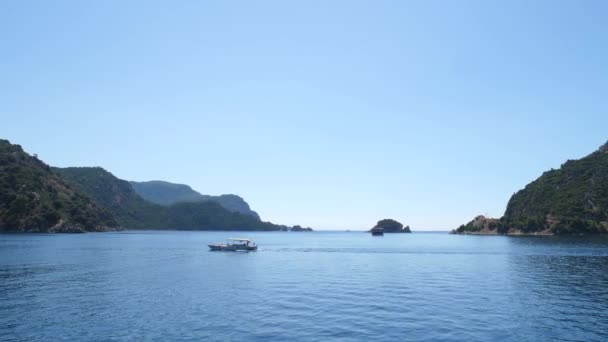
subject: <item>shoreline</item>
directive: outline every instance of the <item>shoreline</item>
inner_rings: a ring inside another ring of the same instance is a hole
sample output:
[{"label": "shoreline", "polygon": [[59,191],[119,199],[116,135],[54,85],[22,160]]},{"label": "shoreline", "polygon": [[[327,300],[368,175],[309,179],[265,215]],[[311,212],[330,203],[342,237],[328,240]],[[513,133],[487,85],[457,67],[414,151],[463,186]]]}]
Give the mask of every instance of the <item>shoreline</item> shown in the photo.
[{"label": "shoreline", "polygon": [[546,231],[540,232],[531,233],[515,232],[507,233],[503,234],[495,232],[455,232],[453,231],[448,233],[451,235],[464,235],[487,236],[561,236],[550,232],[544,232]]}]

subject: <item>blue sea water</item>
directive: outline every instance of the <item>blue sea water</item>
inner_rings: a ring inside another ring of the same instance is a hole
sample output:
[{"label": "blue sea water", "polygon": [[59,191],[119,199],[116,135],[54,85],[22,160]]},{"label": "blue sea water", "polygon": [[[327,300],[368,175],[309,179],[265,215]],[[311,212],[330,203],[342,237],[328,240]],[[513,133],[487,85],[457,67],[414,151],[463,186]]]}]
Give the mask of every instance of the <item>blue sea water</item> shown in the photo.
[{"label": "blue sea water", "polygon": [[160,341],[182,340],[203,341],[608,341],[608,237],[523,237],[455,236],[444,233],[397,234],[374,237],[361,232],[267,233],[237,233],[258,241],[261,250],[254,252],[209,252],[205,244],[220,241],[235,234],[226,232],[145,232],[95,233],[72,235],[0,235],[0,341],[124,341],[137,340]]}]

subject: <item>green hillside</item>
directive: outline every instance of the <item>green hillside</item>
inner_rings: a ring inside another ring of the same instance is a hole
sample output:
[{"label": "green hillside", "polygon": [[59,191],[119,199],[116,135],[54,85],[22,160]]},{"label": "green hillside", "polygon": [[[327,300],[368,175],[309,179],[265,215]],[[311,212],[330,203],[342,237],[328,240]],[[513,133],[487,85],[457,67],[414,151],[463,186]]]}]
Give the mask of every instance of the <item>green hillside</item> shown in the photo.
[{"label": "green hillside", "polygon": [[490,220],[486,229],[481,229],[481,220],[475,220],[458,228],[456,232],[461,233],[481,231],[489,233],[508,234],[577,234],[604,233],[608,232],[608,143],[591,154],[579,160],[570,160],[563,164],[559,169],[547,171],[540,177],[512,196],[508,203],[504,216],[499,220]]},{"label": "green hillside", "polygon": [[110,213],[97,204],[81,191],[71,185],[53,172],[50,167],[35,156],[30,156],[18,145],[14,145],[6,140],[0,140],[0,231],[27,232],[75,232],[112,230],[118,225]]},{"label": "green hillside", "polygon": [[66,168],[53,168],[54,171],[73,184],[110,212],[121,226],[128,229],[136,229],[140,228],[155,229],[168,227],[167,214],[166,208],[156,204],[146,201],[135,192],[129,182],[116,177],[111,173],[100,167],[70,167]]},{"label": "green hillside", "polygon": [[63,177],[106,209],[113,215],[122,227],[129,229],[166,229],[189,230],[280,230],[279,226],[262,221],[252,216],[230,211],[213,201],[193,202],[181,202],[166,206],[149,202],[139,196],[128,181],[122,180],[100,167],[72,167],[68,168],[53,168],[55,172]]}]

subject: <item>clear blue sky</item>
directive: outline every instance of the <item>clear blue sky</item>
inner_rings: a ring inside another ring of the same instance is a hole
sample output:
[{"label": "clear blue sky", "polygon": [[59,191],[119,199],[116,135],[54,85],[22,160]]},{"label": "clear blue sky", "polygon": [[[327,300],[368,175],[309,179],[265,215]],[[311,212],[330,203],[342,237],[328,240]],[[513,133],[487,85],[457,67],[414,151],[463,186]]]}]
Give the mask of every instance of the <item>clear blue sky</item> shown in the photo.
[{"label": "clear blue sky", "polygon": [[20,145],[54,166],[102,166],[121,178],[140,181],[158,179],[188,184],[205,194],[235,193],[243,196],[264,219],[279,223],[309,225],[318,229],[362,229],[371,227],[380,218],[393,217],[419,230],[450,230],[480,213],[500,217],[510,196],[549,168],[558,168],[563,161],[587,155],[608,139],[608,2],[601,1],[148,1],[0,1],[0,136]]}]

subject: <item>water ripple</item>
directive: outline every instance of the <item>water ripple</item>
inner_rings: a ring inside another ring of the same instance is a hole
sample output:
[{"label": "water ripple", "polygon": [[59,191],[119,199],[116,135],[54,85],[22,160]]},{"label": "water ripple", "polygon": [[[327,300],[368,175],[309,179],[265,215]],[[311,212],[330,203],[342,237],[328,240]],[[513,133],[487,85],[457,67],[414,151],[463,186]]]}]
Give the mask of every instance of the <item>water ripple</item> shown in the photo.
[{"label": "water ripple", "polygon": [[224,240],[225,233],[175,232],[65,235],[0,235],[0,341],[128,341],[133,340],[280,341],[602,341],[608,338],[608,242],[604,239],[546,239],[467,237],[432,234],[418,234],[372,239],[366,234],[307,234],[255,233],[254,237],[263,248],[258,253],[210,253],[204,248],[206,243]]}]

